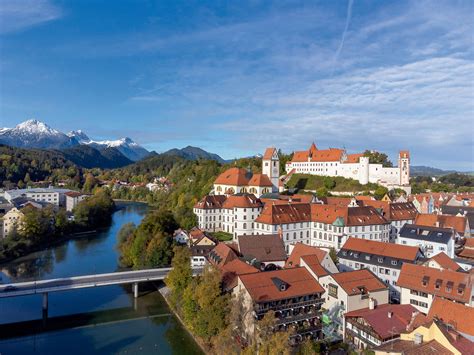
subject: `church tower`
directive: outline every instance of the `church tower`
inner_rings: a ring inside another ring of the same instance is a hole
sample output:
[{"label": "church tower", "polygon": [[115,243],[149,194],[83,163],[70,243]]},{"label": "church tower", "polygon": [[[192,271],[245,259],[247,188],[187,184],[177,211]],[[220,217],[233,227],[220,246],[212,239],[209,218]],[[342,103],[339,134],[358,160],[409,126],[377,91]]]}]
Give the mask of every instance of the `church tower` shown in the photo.
[{"label": "church tower", "polygon": [[400,184],[401,186],[405,186],[409,185],[410,173],[410,156],[409,151],[400,151],[399,154],[398,164],[400,177]]},{"label": "church tower", "polygon": [[272,184],[272,192],[278,192],[279,188],[279,159],[277,149],[273,147],[266,149],[264,155],[262,159],[262,173],[268,176]]}]

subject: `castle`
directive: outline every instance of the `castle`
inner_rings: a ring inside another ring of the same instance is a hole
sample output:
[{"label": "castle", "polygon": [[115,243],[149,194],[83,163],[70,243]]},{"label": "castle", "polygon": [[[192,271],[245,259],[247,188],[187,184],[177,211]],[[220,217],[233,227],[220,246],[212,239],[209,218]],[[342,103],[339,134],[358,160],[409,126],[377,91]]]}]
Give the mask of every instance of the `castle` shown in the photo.
[{"label": "castle", "polygon": [[408,151],[400,151],[398,159],[398,167],[385,167],[381,164],[375,164],[369,163],[369,158],[361,154],[347,154],[345,149],[332,148],[321,150],[313,143],[308,150],[294,152],[293,159],[287,163],[285,168],[287,173],[296,173],[336,177],[339,176],[354,179],[364,185],[368,183],[376,183],[389,188],[402,188],[409,191],[410,165],[410,155]]}]

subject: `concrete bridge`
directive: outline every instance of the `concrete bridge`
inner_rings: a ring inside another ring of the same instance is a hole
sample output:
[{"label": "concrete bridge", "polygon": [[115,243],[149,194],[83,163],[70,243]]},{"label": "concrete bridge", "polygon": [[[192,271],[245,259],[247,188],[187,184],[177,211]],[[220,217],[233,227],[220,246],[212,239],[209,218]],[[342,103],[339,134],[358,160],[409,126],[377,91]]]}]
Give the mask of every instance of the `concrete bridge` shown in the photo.
[{"label": "concrete bridge", "polygon": [[[112,285],[133,284],[133,289],[134,297],[138,298],[138,284],[143,282],[163,280],[172,268],[159,268],[143,270],[118,272],[80,276],[52,279],[16,283],[0,285],[0,298],[15,297],[37,294],[43,294],[43,316],[47,317],[48,305],[48,293],[64,291],[85,288],[99,287]],[[202,268],[193,268],[193,277],[202,273]]]}]

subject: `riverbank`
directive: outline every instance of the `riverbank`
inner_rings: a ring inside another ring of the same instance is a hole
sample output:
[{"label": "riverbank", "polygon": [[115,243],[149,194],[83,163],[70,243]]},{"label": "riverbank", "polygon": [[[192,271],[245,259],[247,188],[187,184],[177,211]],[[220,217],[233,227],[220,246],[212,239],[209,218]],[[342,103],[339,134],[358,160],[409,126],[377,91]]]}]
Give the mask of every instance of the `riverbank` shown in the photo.
[{"label": "riverbank", "polygon": [[207,354],[209,350],[203,343],[201,339],[196,336],[188,329],[178,313],[173,309],[168,299],[169,294],[170,290],[167,286],[164,286],[158,289],[157,289],[165,301],[168,307],[175,317],[178,319],[182,326],[187,332],[194,340],[204,354]]}]

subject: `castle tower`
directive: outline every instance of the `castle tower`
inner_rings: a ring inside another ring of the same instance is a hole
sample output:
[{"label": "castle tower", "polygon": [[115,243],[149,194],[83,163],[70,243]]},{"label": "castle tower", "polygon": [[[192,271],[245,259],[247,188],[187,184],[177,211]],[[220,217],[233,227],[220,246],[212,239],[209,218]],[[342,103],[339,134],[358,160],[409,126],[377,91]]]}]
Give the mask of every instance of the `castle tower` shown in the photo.
[{"label": "castle tower", "polygon": [[401,186],[405,186],[409,185],[410,173],[410,156],[409,151],[400,151],[399,153],[398,166],[400,170],[399,172],[400,176],[400,184]]},{"label": "castle tower", "polygon": [[262,173],[268,176],[268,177],[272,183],[272,192],[278,192],[279,184],[279,159],[277,150],[273,147],[266,149],[264,155],[262,159]]},{"label": "castle tower", "polygon": [[363,156],[359,158],[359,169],[358,167],[359,180],[360,184],[364,185],[368,183],[369,181],[369,158],[364,156]]}]

